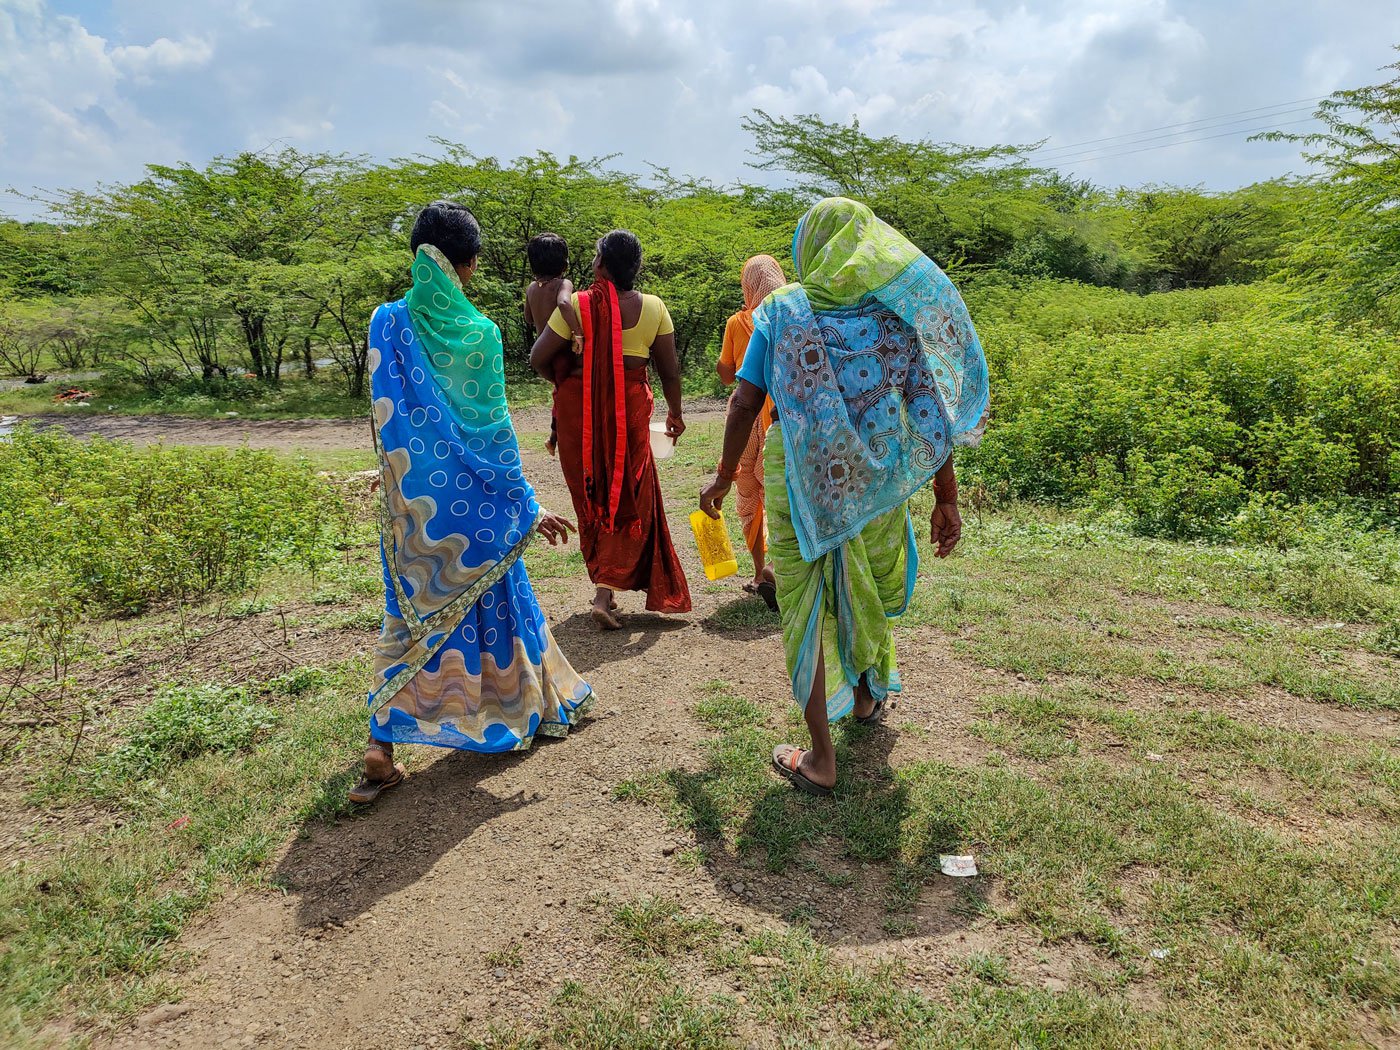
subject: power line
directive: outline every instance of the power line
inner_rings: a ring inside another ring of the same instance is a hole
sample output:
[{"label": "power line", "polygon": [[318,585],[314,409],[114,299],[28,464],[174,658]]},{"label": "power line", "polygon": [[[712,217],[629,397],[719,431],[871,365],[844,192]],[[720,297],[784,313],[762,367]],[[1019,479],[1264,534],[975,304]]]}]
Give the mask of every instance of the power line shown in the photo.
[{"label": "power line", "polygon": [[1314,118],[1310,117],[1281,124],[1271,124],[1249,129],[1240,129],[1196,138],[1186,139],[1119,152],[1112,151],[1100,153],[1090,152],[1084,156],[1055,159],[1050,162],[1056,166],[1069,163],[1090,163],[1098,160],[1113,159],[1138,153],[1240,135],[1253,135],[1278,130],[1282,128],[1312,122]]},{"label": "power line", "polygon": [[[1120,136],[1126,141],[1110,143],[1102,148],[1109,149],[1139,145],[1188,134],[1230,127],[1234,125],[1255,123],[1261,120],[1271,120],[1300,113],[1310,112],[1311,107],[1297,107],[1270,113],[1204,124],[1200,127],[1166,132],[1154,135],[1143,132],[1135,132],[1130,135],[1140,137]],[[1055,159],[1046,154],[1075,155],[1095,151],[1066,147],[1036,151],[1036,156],[1043,159]]]},{"label": "power line", "polygon": [[[1270,110],[1315,103],[1330,96],[1324,95],[1221,114],[1114,135],[1048,148],[1046,152],[1057,152],[1075,149],[1078,147],[1113,141],[1122,138],[1129,138],[1175,128],[1189,128],[1193,125],[1252,114],[1260,114]],[[1206,130],[1202,128],[1195,128],[1191,130]]]}]

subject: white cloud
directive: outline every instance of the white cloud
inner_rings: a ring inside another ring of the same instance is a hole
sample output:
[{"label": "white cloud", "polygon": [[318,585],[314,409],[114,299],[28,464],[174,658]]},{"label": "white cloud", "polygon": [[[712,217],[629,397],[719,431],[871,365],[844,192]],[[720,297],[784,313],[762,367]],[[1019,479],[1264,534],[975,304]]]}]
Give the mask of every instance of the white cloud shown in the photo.
[{"label": "white cloud", "polygon": [[198,37],[173,41],[165,37],[160,37],[148,45],[124,45],[110,50],[111,59],[117,68],[130,75],[144,76],[163,71],[198,68],[207,64],[214,54],[213,47],[207,40]]},{"label": "white cloud", "polygon": [[[478,155],[620,154],[615,164],[641,171],[648,162],[724,182],[752,176],[739,120],[755,106],[783,115],[813,112],[833,121],[859,117],[869,132],[983,144],[1049,139],[1052,147],[1228,113],[1374,81],[1400,34],[1400,9],[1390,0],[1340,0],[1346,15],[1300,0],[950,0],[936,6],[917,0],[553,0],[513,6],[493,0],[355,0],[172,5],[162,0],[119,0],[110,27],[60,14],[54,0],[0,0],[0,185],[71,185],[138,175],[143,162],[208,158],[281,139],[303,147],[391,157],[427,151],[434,134],[460,141]],[[1223,139],[1134,154],[1108,143],[1075,154],[1070,169],[1109,184],[1155,180],[1228,186],[1276,175],[1299,165],[1293,147]]]}]

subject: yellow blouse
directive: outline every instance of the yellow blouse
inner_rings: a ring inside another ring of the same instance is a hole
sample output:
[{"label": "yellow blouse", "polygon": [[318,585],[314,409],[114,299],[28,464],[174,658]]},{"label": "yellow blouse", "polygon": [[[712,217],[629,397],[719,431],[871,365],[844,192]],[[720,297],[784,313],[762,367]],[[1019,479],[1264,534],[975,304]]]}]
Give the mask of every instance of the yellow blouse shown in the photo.
[{"label": "yellow blouse", "polygon": [[[623,356],[645,359],[649,359],[651,345],[658,336],[674,333],[672,319],[663,301],[657,296],[643,293],[642,306],[638,322],[632,327],[623,329]],[[548,322],[550,329],[567,340],[571,338],[571,332],[560,311],[556,308]],[[572,296],[574,310],[578,312],[578,293]]]}]

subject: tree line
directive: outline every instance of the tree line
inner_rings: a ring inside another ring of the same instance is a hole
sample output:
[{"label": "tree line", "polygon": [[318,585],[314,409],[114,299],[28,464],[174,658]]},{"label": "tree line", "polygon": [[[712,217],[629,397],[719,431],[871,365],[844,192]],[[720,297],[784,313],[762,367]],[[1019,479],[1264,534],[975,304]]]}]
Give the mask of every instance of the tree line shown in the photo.
[{"label": "tree line", "polygon": [[1272,280],[1291,290],[1297,308],[1394,331],[1400,318],[1399,76],[1376,86],[1335,93],[1317,110],[1323,130],[1299,140],[1321,177],[1269,181],[1222,194],[1168,185],[1109,190],[1038,165],[1035,144],[980,147],[872,136],[858,124],[754,112],[744,122],[757,170],[782,177],[783,188],[740,182],[721,186],[655,169],[645,177],[615,169],[609,157],[563,159],[543,152],[506,163],[440,139],[423,155],[386,162],[285,148],[217,157],[206,165],[150,165],[138,182],[40,194],[53,213],[48,222],[0,221],[0,368],[33,375],[47,358],[61,368],[114,367],[149,386],[176,381],[216,383],[237,372],[276,385],[289,365],[311,376],[318,361],[333,360],[351,397],[365,392],[365,325],[373,306],[405,292],[408,234],[418,207],[440,197],[467,203],[481,220],[485,241],[472,299],[502,327],[508,358],[520,362],[530,342],[520,303],[529,275],[524,246],[533,235],[551,229],[569,240],[573,279],[586,285],[594,238],[614,226],[633,229],[645,245],[644,286],[668,301],[684,365],[708,359],[728,314],[740,304],[738,274],[745,257],[764,251],[787,263],[793,226],[813,198],[836,193],[861,198],[960,280],[987,274],[1069,281],[1144,293]]}]

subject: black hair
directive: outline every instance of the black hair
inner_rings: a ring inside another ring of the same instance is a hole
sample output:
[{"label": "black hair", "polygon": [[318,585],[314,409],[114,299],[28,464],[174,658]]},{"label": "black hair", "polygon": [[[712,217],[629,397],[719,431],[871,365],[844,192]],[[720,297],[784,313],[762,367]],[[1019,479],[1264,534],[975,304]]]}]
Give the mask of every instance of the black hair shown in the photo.
[{"label": "black hair", "polygon": [[643,256],[641,244],[636,235],[627,230],[615,229],[604,235],[598,242],[598,254],[614,284],[619,290],[626,291],[633,289],[642,264]]},{"label": "black hair", "polygon": [[537,234],[527,245],[527,255],[532,274],[538,278],[558,278],[566,272],[568,264],[568,249],[564,238],[552,232]]},{"label": "black hair", "polygon": [[470,264],[479,254],[481,246],[481,234],[479,224],[470,210],[464,205],[440,199],[428,205],[418,215],[411,234],[411,251],[416,254],[420,246],[427,244],[437,246],[454,266]]}]

